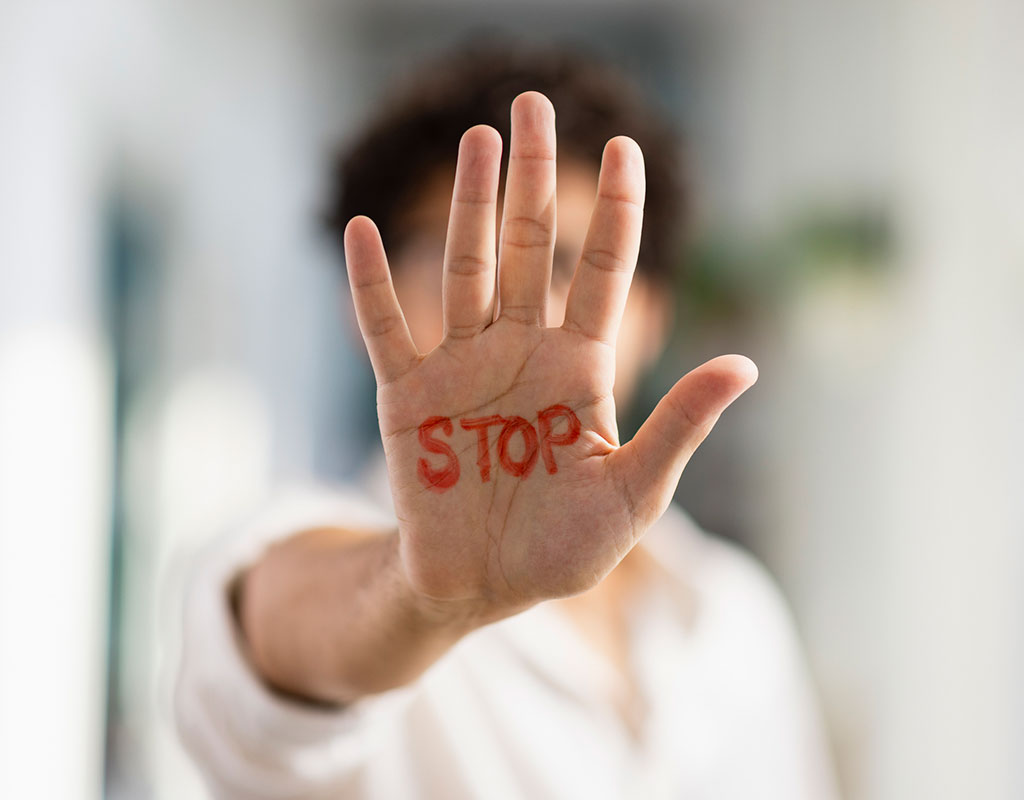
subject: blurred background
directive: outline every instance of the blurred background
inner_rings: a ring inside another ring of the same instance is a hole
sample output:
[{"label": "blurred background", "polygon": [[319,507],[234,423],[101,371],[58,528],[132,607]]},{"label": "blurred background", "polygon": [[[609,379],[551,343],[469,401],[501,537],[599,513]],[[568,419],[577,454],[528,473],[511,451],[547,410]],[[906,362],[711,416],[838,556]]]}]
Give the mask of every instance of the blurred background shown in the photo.
[{"label": "blurred background", "polygon": [[176,798],[205,796],[196,774],[175,739],[170,712],[181,598],[190,556],[284,480],[343,480],[357,469],[373,437],[372,383],[354,338],[337,255],[316,224],[330,156],[371,110],[382,87],[421,58],[485,30],[585,47],[614,59],[673,115],[689,138],[698,217],[672,345],[646,389],[648,404],[683,371],[720,352],[743,352],[760,364],[761,379],[693,459],[678,497],[704,527],[740,542],[764,560],[792,605],[819,693],[846,798],[1024,798],[1024,91],[1024,5],[1017,0],[823,0],[540,3],[284,0],[90,0],[84,3],[8,0],[0,7],[0,798]]}]

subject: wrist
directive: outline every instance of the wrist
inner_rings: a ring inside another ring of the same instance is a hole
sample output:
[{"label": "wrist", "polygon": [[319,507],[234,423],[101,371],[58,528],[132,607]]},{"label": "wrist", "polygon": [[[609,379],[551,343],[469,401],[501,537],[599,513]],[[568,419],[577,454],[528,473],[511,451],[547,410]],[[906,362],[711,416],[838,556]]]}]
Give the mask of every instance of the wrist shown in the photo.
[{"label": "wrist", "polygon": [[450,632],[456,637],[460,637],[478,628],[517,613],[525,608],[506,608],[483,597],[438,597],[425,590],[413,577],[401,556],[400,533],[391,537],[389,552],[389,568],[405,607],[418,626]]}]

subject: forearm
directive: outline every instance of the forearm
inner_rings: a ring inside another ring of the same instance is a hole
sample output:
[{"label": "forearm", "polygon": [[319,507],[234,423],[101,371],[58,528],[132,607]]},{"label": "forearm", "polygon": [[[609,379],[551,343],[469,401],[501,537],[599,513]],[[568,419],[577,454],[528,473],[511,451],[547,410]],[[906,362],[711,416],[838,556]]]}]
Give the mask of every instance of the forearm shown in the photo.
[{"label": "forearm", "polygon": [[344,703],[406,684],[416,678],[464,635],[487,620],[470,604],[438,603],[418,595],[406,582],[398,554],[397,534],[359,534],[338,529],[321,529],[300,533],[270,548],[242,578],[239,602],[239,616],[254,665],[267,682],[284,691],[320,701]]}]

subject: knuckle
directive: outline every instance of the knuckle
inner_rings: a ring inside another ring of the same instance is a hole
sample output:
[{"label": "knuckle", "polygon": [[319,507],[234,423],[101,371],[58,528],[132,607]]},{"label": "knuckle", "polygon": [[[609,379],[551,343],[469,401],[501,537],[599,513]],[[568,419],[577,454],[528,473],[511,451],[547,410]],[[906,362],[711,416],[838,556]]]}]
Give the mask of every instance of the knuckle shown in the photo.
[{"label": "knuckle", "polygon": [[469,206],[488,206],[494,204],[495,200],[495,195],[490,192],[476,190],[469,188],[461,188],[455,198],[457,204]]},{"label": "knuckle", "polygon": [[682,420],[686,425],[703,438],[709,432],[714,420],[703,419],[682,399],[670,394],[668,398],[669,407],[672,412],[677,418]]},{"label": "knuckle", "polygon": [[536,146],[532,147],[521,147],[510,155],[510,160],[519,161],[552,162],[556,162],[556,155],[553,149],[541,146]]},{"label": "knuckle", "polygon": [[382,276],[378,275],[364,279],[360,279],[352,275],[351,279],[351,285],[353,290],[359,292],[366,292],[387,285],[390,281],[388,274]]},{"label": "knuckle", "polygon": [[503,245],[519,248],[533,248],[550,246],[554,237],[554,226],[550,221],[528,216],[516,216],[503,221]]},{"label": "knuckle", "polygon": [[630,261],[612,250],[597,248],[590,248],[584,252],[580,259],[589,266],[601,271],[618,273],[623,272],[628,272],[633,268]]},{"label": "knuckle", "polygon": [[366,335],[370,337],[378,337],[387,335],[397,329],[402,322],[402,318],[396,314],[386,314],[367,321],[365,328]]},{"label": "knuckle", "polygon": [[526,304],[520,305],[511,305],[507,304],[501,306],[501,317],[511,322],[529,325],[537,325],[540,323],[541,313],[539,306]]},{"label": "knuckle", "polygon": [[478,323],[461,323],[449,322],[446,328],[446,338],[450,340],[469,339],[481,332],[484,326]]},{"label": "knuckle", "polygon": [[635,195],[623,193],[609,192],[602,192],[598,195],[600,200],[628,207],[634,209],[639,212],[642,212],[644,207],[642,200],[638,199]]},{"label": "knuckle", "polygon": [[490,269],[492,263],[490,259],[476,255],[467,253],[454,255],[448,259],[448,273],[455,275],[477,275]]}]

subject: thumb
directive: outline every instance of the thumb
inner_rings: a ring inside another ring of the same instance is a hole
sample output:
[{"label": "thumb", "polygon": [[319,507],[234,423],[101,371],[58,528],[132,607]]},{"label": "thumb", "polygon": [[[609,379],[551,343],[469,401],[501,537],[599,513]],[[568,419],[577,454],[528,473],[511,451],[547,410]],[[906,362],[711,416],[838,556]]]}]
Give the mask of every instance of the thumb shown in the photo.
[{"label": "thumb", "polygon": [[610,465],[627,491],[635,509],[649,509],[650,518],[636,520],[642,525],[650,525],[667,508],[683,470],[692,455],[714,426],[722,412],[757,380],[757,367],[750,359],[739,355],[723,355],[708,361],[682,377],[662,399],[631,441],[621,447],[609,456]]}]

